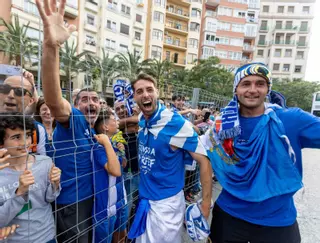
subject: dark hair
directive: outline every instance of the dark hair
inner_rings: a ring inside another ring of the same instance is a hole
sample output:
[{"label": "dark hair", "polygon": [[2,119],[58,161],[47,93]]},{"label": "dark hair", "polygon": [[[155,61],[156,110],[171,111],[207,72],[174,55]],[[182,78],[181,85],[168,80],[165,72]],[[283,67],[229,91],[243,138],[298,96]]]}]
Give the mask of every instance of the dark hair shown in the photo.
[{"label": "dark hair", "polygon": [[172,96],[172,100],[173,102],[177,100],[178,99],[182,99],[182,95],[176,94]]},{"label": "dark hair", "polygon": [[80,99],[80,94],[83,92],[96,92],[96,90],[93,90],[95,89],[88,87],[90,88],[84,88],[80,90],[76,96],[75,101],[74,99],[74,104],[72,105],[76,106],[78,103]]},{"label": "dark hair", "polygon": [[157,82],[153,77],[149,75],[144,73],[140,73],[135,80],[132,81],[131,84],[133,91],[135,91],[134,85],[140,80],[145,80],[150,82],[154,84],[155,87],[157,87]]},{"label": "dark hair", "polygon": [[4,130],[9,129],[13,130],[18,128],[22,130],[29,130],[33,131],[35,128],[34,124],[34,120],[29,116],[25,116],[21,113],[17,112],[14,112],[10,113],[0,113],[0,145],[3,145],[6,132]]},{"label": "dark hair", "polygon": [[[33,117],[34,117],[35,120],[40,123],[44,123],[43,122],[40,115],[40,109],[43,104],[45,104],[45,101],[43,97],[40,97],[38,100],[36,107],[36,109]],[[56,124],[55,119],[53,119],[52,126],[52,128],[55,128]]]},{"label": "dark hair", "polygon": [[94,128],[97,133],[102,133],[102,131],[100,131],[100,126],[102,122],[109,121],[110,117],[115,115],[111,112],[106,111],[108,110],[104,110],[100,112],[98,117],[95,123],[95,124]]}]

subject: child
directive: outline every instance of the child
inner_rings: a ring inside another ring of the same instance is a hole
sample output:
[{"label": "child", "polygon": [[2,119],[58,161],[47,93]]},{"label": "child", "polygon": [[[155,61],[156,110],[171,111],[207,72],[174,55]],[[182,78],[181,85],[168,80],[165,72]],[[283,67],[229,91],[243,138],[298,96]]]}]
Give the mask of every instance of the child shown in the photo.
[{"label": "child", "polygon": [[50,158],[42,155],[30,155],[28,151],[32,143],[32,133],[34,129],[34,124],[32,119],[28,117],[23,117],[23,114],[17,113],[5,114],[0,114],[0,148],[7,152],[6,163],[10,163],[7,167],[0,171],[0,228],[12,225],[19,225],[15,233],[8,238],[6,242],[30,242],[37,243],[50,242],[55,242],[55,227],[50,202],[53,202],[60,193],[60,169],[54,166]]},{"label": "child", "polygon": [[[124,187],[123,177],[121,175],[120,163],[122,162],[122,157],[124,149],[124,145],[120,143],[117,144],[117,148],[111,146],[111,137],[116,134],[118,129],[118,125],[114,115],[111,113],[104,113],[100,115],[95,124],[95,131],[98,133],[105,133],[105,141],[101,142],[101,138],[97,137],[98,142],[103,144],[108,150],[99,149],[94,152],[94,164],[104,165],[108,173],[104,172],[104,177],[108,178],[108,180],[102,180],[107,183],[104,187],[109,189],[104,194],[109,192],[108,196],[109,196],[108,200],[95,200],[95,208],[100,208],[107,209],[107,213],[110,218],[108,220],[105,212],[105,226],[102,232],[99,224],[96,228],[95,241],[100,242],[98,239],[106,239],[102,242],[110,243],[112,239],[112,232],[115,231],[113,235],[113,242],[124,242],[126,235],[126,229],[128,218],[128,211],[126,205],[127,204],[126,197],[126,193]],[[111,162],[117,162],[116,174],[106,167],[111,161],[109,157],[115,155],[115,159]],[[95,177],[96,179],[94,185],[95,189],[99,186],[101,189],[101,180],[97,180],[97,172],[95,172]],[[95,191],[96,196],[102,196]],[[97,210],[95,213],[97,219]],[[100,156],[96,156],[99,152]],[[109,150],[112,149],[112,154]],[[119,152],[118,156],[115,154]],[[96,171],[98,167],[93,170]],[[107,143],[109,147],[106,147]],[[116,178],[113,176],[119,176]]]}]

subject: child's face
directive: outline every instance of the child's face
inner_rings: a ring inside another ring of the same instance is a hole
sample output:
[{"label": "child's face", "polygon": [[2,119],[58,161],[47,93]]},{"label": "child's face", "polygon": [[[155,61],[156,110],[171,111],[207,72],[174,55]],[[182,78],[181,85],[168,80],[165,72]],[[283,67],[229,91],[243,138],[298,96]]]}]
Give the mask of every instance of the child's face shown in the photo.
[{"label": "child's face", "polygon": [[4,144],[0,147],[8,149],[7,150],[7,154],[9,154],[13,157],[20,157],[25,156],[28,154],[28,150],[32,142],[32,134],[31,130],[27,130],[25,134],[23,129],[17,128],[13,130],[11,129],[6,129],[5,132]]},{"label": "child's face", "polygon": [[118,129],[118,123],[115,117],[116,116],[111,115],[110,118],[106,124],[108,134],[112,134],[113,135],[117,133]]}]

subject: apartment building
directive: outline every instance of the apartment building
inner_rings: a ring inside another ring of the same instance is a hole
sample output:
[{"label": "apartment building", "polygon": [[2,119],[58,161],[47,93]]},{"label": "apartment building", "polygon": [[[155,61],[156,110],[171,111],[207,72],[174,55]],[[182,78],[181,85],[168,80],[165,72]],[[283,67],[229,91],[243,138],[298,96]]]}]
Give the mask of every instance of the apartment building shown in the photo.
[{"label": "apartment building", "polygon": [[200,35],[202,11],[202,0],[192,0],[187,1],[183,0],[148,0],[148,19],[146,28],[148,31],[145,46],[145,58],[155,58],[161,60],[170,60],[176,67],[185,68],[191,68],[195,63],[198,58],[198,54]]},{"label": "apartment building", "polygon": [[300,78],[304,80],[306,68],[309,49],[310,45],[309,43],[311,32],[312,21],[314,14],[313,10],[314,8],[315,0],[296,0],[281,0],[275,1],[265,0],[261,0],[261,10],[259,22],[259,34],[256,39],[257,43],[257,47],[255,51],[254,60],[267,64],[271,70],[274,78],[283,79],[287,78],[292,79]]},{"label": "apartment building", "polygon": [[[42,22],[40,21],[40,17],[34,0],[6,0],[1,4],[5,4],[2,7],[3,11],[0,11],[0,17],[4,17],[8,21],[13,18],[14,14],[19,16],[20,24],[21,26],[29,24],[29,27],[26,34],[31,38],[40,39],[42,40],[43,36],[41,29],[42,29]],[[78,0],[67,0],[64,19],[66,23],[72,24],[78,27]],[[71,40],[77,42],[77,33],[74,33],[71,38]],[[30,65],[29,69],[36,71],[38,67],[31,67]],[[31,61],[37,61],[38,57],[34,56]],[[3,63],[8,63],[8,60],[4,59]],[[31,63],[29,63],[23,63],[27,65]],[[10,63],[14,65],[16,63]],[[33,43],[36,45],[37,43]]]},{"label": "apartment building", "polygon": [[219,57],[221,65],[229,69],[233,69],[252,60],[255,47],[255,40],[258,28],[259,0],[207,0],[203,7],[204,11],[202,22],[201,39],[201,46],[199,55],[203,60],[213,56]]}]

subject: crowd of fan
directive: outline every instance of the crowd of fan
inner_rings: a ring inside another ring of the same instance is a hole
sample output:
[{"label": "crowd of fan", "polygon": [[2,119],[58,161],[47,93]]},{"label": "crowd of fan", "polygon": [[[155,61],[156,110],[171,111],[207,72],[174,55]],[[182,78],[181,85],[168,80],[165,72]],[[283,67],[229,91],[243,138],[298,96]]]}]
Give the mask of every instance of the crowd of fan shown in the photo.
[{"label": "crowd of fan", "polygon": [[[72,94],[72,107],[67,118],[59,111],[63,108],[46,103],[44,97],[39,97],[34,84],[33,75],[25,70],[22,76],[9,76],[0,86],[0,178],[0,240],[11,242],[90,242],[93,236],[96,242],[125,242],[128,227],[134,216],[134,212],[137,205],[139,185],[139,170],[137,154],[137,138],[139,109],[135,106],[133,115],[129,116],[125,101],[116,101],[112,107],[92,89],[75,89]],[[179,113],[193,124],[198,134],[204,134],[219,113],[213,108],[191,109],[185,101],[185,97],[179,94],[173,96],[170,103],[160,100],[165,105],[173,111]],[[185,196],[187,201],[192,202],[200,191],[199,170],[186,173]]]}]

